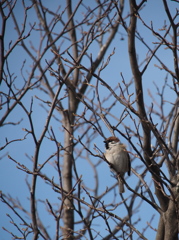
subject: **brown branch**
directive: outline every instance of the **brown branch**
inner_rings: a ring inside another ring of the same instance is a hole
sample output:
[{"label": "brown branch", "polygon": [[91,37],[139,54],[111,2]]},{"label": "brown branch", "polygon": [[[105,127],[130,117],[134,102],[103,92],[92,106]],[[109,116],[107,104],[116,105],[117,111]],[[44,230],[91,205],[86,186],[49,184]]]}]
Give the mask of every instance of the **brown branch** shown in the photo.
[{"label": "brown branch", "polygon": [[[151,130],[149,127],[146,113],[145,108],[143,95],[142,76],[138,66],[135,42],[135,33],[137,21],[137,17],[138,11],[135,0],[130,0],[130,9],[131,13],[130,24],[128,30],[128,48],[131,67],[133,73],[137,98],[137,103],[138,113],[140,117],[143,130],[144,137],[143,138],[143,143],[144,157],[146,161],[149,166],[151,165],[151,161],[150,158],[152,157],[151,142]],[[156,194],[161,205],[161,208],[165,211],[167,208],[168,203],[168,199],[164,196],[161,190],[156,186]],[[160,174],[158,169],[154,166],[153,165],[152,170],[158,175]],[[155,175],[154,178],[156,178]]]}]

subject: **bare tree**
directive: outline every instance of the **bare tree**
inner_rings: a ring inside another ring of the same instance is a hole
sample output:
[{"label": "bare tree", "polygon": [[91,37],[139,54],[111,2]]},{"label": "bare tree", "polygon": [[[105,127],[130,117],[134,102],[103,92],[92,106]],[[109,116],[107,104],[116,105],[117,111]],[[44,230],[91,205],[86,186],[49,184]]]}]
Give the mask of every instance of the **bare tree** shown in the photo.
[{"label": "bare tree", "polygon": [[[1,63],[0,73],[1,79],[1,116],[0,125],[5,137],[1,146],[1,163],[5,161],[18,168],[19,174],[23,176],[27,193],[26,204],[11,194],[11,189],[1,192],[2,203],[12,211],[7,216],[16,230],[3,227],[4,231],[8,232],[13,239],[109,239],[148,239],[148,233],[156,235],[156,240],[173,240],[178,239],[179,200],[178,149],[179,132],[178,91],[179,78],[178,59],[178,8],[175,13],[171,9],[172,5],[165,0],[160,2],[163,7],[164,25],[156,29],[153,23],[152,14],[149,24],[144,16],[148,11],[148,2],[144,0],[114,1],[105,0],[87,1],[67,1],[60,4],[52,1],[48,3],[38,0],[30,0],[32,2],[3,0],[0,5],[1,21],[1,35],[0,39]],[[116,135],[124,142],[128,143],[127,148],[130,155],[133,175],[124,181],[127,193],[118,195],[116,179],[104,168],[109,165],[103,154],[104,148],[101,143],[108,135]],[[145,86],[146,79],[154,77],[153,70],[160,81],[151,81],[147,90]],[[116,53],[126,42],[125,56]],[[143,222],[141,231],[141,218],[148,213],[148,224]],[[160,215],[158,226],[152,225],[156,214]],[[103,184],[105,178],[110,180],[108,187]],[[14,146],[18,150],[13,157]],[[47,225],[53,227],[53,231],[48,230]],[[177,8],[178,1],[173,2]],[[143,205],[150,209],[145,211]],[[120,69],[120,61],[124,69]],[[142,54],[140,48],[144,49]],[[163,58],[164,53],[167,57]]]}]

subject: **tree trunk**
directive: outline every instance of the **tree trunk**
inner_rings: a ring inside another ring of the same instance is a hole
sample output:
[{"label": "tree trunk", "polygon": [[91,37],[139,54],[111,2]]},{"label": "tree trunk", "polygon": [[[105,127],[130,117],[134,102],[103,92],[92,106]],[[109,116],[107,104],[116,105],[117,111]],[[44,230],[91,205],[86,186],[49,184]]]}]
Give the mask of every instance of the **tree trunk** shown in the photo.
[{"label": "tree trunk", "polygon": [[167,211],[162,214],[161,213],[159,224],[158,226],[156,240],[178,240],[178,223],[177,216],[178,206],[177,202],[173,201],[173,199],[171,199],[168,206]]},{"label": "tree trunk", "polygon": [[[65,136],[64,143],[64,149],[65,149],[64,153],[64,157],[63,162],[64,160],[63,167],[63,187],[65,191],[70,192],[72,189],[72,176],[73,156],[73,140],[72,136],[73,136],[74,115],[74,114],[76,110],[76,101],[75,97],[74,92],[69,90],[69,110],[64,112],[64,125],[65,129],[64,138]],[[63,235],[64,239],[72,240],[73,239],[74,221],[73,200],[68,198],[65,198],[64,204],[63,221],[64,222]]]}]

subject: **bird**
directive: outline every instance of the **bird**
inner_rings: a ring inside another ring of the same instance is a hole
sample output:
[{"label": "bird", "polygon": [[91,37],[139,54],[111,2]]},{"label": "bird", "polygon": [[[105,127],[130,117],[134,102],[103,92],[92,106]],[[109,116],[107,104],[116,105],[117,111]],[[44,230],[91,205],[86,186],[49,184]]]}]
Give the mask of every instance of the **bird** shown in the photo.
[{"label": "bird", "polygon": [[130,176],[131,168],[131,164],[129,155],[124,144],[122,144],[118,138],[114,136],[111,136],[104,141],[106,150],[104,154],[105,157],[113,171],[117,174],[117,176],[119,187],[119,193],[123,193],[125,192],[124,188],[124,184],[121,178],[122,176],[122,179],[127,171],[129,176]]}]

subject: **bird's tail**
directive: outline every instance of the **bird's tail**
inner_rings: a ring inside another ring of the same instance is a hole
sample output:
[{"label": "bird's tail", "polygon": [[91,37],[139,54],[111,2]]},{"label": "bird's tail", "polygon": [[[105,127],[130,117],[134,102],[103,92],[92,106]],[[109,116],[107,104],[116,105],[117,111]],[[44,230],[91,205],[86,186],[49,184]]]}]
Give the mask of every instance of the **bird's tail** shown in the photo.
[{"label": "bird's tail", "polygon": [[119,192],[120,193],[124,193],[125,191],[123,182],[121,178],[121,177],[118,176]]}]

